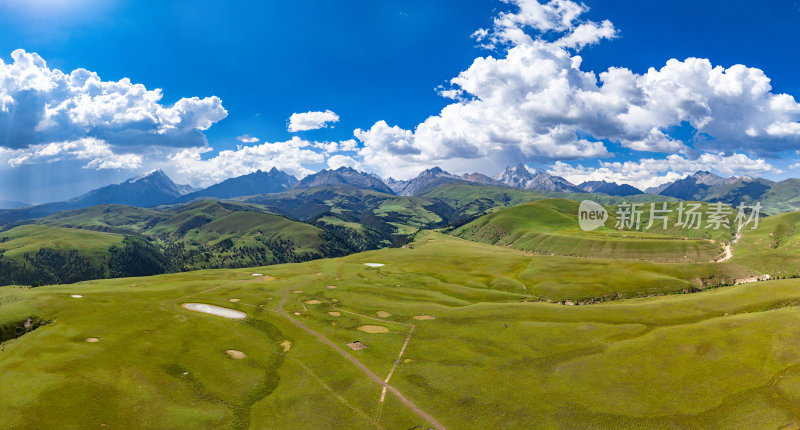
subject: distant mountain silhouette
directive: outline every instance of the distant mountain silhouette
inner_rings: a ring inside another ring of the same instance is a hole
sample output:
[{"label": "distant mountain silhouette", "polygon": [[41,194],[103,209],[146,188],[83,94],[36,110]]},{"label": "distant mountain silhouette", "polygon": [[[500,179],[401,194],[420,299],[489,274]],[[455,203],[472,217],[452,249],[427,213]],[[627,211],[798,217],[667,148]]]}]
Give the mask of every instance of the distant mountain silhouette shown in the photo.
[{"label": "distant mountain silhouette", "polygon": [[496,177],[498,181],[513,187],[528,189],[545,192],[583,192],[583,190],[561,177],[553,175],[543,171],[531,173],[524,164],[516,164],[518,165],[508,167]]},{"label": "distant mountain silhouette", "polygon": [[580,184],[577,186],[586,192],[593,193],[601,193],[618,196],[625,196],[638,194],[642,194],[642,191],[630,185],[624,184],[618,184],[614,182],[608,182],[604,180],[602,181],[587,181]]},{"label": "distant mountain silhouette", "polygon": [[237,197],[280,192],[285,191],[298,182],[295,177],[273,167],[269,172],[263,172],[259,170],[253,173],[229,179],[199,191],[193,192],[185,195],[181,200],[186,201],[197,198],[208,197],[214,197],[223,199]]},{"label": "distant mountain silhouette", "polygon": [[14,221],[42,217],[60,211],[84,208],[101,204],[117,204],[141,207],[152,207],[176,202],[184,193],[187,187],[176,185],[162,170],[155,170],[127,180],[119,184],[110,185],[93,190],[81,196],[66,201],[43,204],[21,209],[5,210],[0,210],[0,224],[5,224]]},{"label": "distant mountain silhouette", "polygon": [[306,177],[293,185],[290,189],[308,189],[321,186],[332,185],[347,185],[362,189],[371,190],[394,195],[394,191],[379,178],[369,173],[361,172],[349,167],[341,167],[335,170],[326,169]]}]

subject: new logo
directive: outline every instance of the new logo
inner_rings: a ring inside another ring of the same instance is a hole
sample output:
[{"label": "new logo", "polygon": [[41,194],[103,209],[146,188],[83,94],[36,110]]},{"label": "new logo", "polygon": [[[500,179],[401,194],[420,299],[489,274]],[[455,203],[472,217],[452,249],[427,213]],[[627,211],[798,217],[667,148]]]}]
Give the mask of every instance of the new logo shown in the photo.
[{"label": "new logo", "polygon": [[585,200],[580,203],[578,214],[579,220],[579,224],[582,230],[587,231],[591,231],[604,225],[609,216],[607,211],[602,205],[590,200]]}]

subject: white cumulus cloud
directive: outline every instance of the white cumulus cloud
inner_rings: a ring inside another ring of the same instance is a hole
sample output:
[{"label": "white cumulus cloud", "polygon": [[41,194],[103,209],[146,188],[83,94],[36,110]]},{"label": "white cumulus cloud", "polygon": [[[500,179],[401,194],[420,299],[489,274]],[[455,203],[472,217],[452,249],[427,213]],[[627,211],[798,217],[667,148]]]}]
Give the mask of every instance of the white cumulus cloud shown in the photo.
[{"label": "white cumulus cloud", "polygon": [[52,142],[69,141],[86,138],[101,139],[113,147],[135,146],[140,148],[149,146],[188,147],[205,145],[204,131],[228,115],[218,96],[183,98],[171,105],[161,104],[162,94],[160,89],[148,90],[144,85],[132,83],[127,77],[118,81],[103,81],[96,73],[83,69],[77,69],[69,73],[50,68],[38,54],[16,49],[11,55],[12,63],[6,63],[0,58],[0,128],[6,132],[0,134],[0,146],[15,149]]},{"label": "white cumulus cloud", "polygon": [[25,164],[32,164],[42,162],[50,163],[68,160],[88,160],[84,168],[99,170],[106,169],[136,169],[142,166],[142,155],[130,153],[115,153],[105,141],[93,138],[84,138],[75,140],[33,145],[26,148],[16,149],[6,149],[0,152],[0,159],[6,160],[11,167],[15,167]]},{"label": "white cumulus cloud", "polygon": [[352,157],[344,155],[338,154],[332,156],[328,158],[327,163],[329,169],[337,169],[341,167],[348,167],[353,168],[357,170],[363,170],[364,168],[362,164],[357,160]]},{"label": "white cumulus cloud", "polygon": [[339,116],[331,110],[323,111],[312,111],[301,113],[295,113],[290,116],[288,127],[288,131],[293,132],[312,130],[328,127],[332,123],[339,122]]},{"label": "white cumulus cloud", "polygon": [[245,135],[238,136],[236,139],[244,143],[255,143],[259,142],[259,138],[250,136],[247,134],[243,134]]},{"label": "white cumulus cloud", "polygon": [[637,161],[615,162],[600,162],[598,167],[586,167],[580,164],[572,165],[562,162],[556,162],[547,172],[562,177],[576,184],[588,181],[598,181],[603,180],[632,185],[642,190],[679,179],[701,170],[712,170],[726,176],[747,174],[754,175],[769,173],[778,173],[782,172],[763,159],[753,159],[744,154],[738,153],[729,155],[710,153],[702,153],[698,158],[693,160],[678,154],[672,154],[660,159],[652,158],[644,158]]},{"label": "white cumulus cloud", "polygon": [[208,186],[228,178],[248,174],[257,170],[268,171],[274,166],[298,177],[303,177],[313,172],[304,165],[320,164],[326,162],[323,154],[314,151],[314,143],[293,136],[289,141],[277,142],[265,142],[261,144],[252,146],[241,146],[234,150],[222,150],[215,156],[203,159],[202,155],[213,150],[208,147],[183,149],[169,157],[169,166],[194,185],[201,186]]},{"label": "white cumulus cloud", "polygon": [[[651,68],[642,75],[622,67],[613,67],[599,73],[582,68],[582,59],[577,53],[582,47],[616,37],[617,31],[610,21],[594,22],[581,18],[588,9],[584,4],[566,0],[554,0],[543,4],[535,0],[504,0],[514,10],[499,13],[491,28],[478,30],[473,36],[485,46],[495,50],[495,55],[476,58],[469,67],[450,81],[450,87],[438,88],[439,94],[455,101],[412,129],[403,129],[380,120],[369,128],[355,130],[354,135],[363,145],[358,154],[363,162],[385,176],[403,177],[422,168],[458,162],[462,171],[473,166],[495,167],[520,161],[543,163],[613,157],[605,142],[613,142],[634,151],[685,155],[684,159],[705,160],[700,154],[711,154],[710,162],[721,154],[748,154],[760,157],[800,148],[800,104],[790,95],[773,93],[769,78],[762,70],[742,65],[723,67],[701,58],[672,59],[660,68]],[[694,129],[696,138],[686,141],[673,137],[671,132],[687,125]]]}]

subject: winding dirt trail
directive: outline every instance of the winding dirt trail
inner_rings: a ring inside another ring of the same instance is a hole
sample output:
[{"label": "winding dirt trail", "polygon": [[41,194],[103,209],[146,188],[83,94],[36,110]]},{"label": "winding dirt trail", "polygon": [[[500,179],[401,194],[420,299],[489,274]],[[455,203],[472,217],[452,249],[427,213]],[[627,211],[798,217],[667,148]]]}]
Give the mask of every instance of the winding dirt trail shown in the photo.
[{"label": "winding dirt trail", "polygon": [[729,260],[733,257],[733,252],[732,248],[733,244],[737,243],[740,238],[742,234],[742,225],[739,225],[736,235],[730,243],[725,244],[724,249],[724,254],[714,262],[720,263],[725,262]]},{"label": "winding dirt trail", "polygon": [[317,338],[328,345],[338,353],[350,361],[368,377],[396,396],[398,399],[417,415],[424,419],[439,430],[443,430],[446,428],[433,417],[418,407],[394,387],[385,382],[373,372],[353,356],[321,334],[314,331],[295,319],[285,311],[283,307],[287,299],[287,295],[288,291],[284,291],[281,301],[278,307],[278,312],[299,328]]},{"label": "winding dirt trail", "polygon": [[723,256],[717,259],[716,262],[719,263],[725,262],[731,259],[733,255],[732,248],[731,244],[725,244],[724,247],[724,251]]}]

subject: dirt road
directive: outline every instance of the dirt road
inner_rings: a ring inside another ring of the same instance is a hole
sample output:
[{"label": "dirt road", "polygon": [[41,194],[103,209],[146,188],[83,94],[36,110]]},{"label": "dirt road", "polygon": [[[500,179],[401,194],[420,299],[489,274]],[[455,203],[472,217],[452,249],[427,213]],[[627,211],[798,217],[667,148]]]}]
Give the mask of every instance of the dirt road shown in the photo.
[{"label": "dirt road", "polygon": [[349,353],[337,345],[321,334],[314,331],[295,319],[284,310],[283,307],[287,299],[287,295],[288,291],[284,291],[281,302],[278,307],[279,313],[291,321],[294,325],[324,342],[338,353],[350,361],[371,379],[393,394],[405,405],[416,414],[427,421],[438,430],[443,430],[446,428],[434,418],[418,407],[395,388],[382,380],[378,376]]}]

